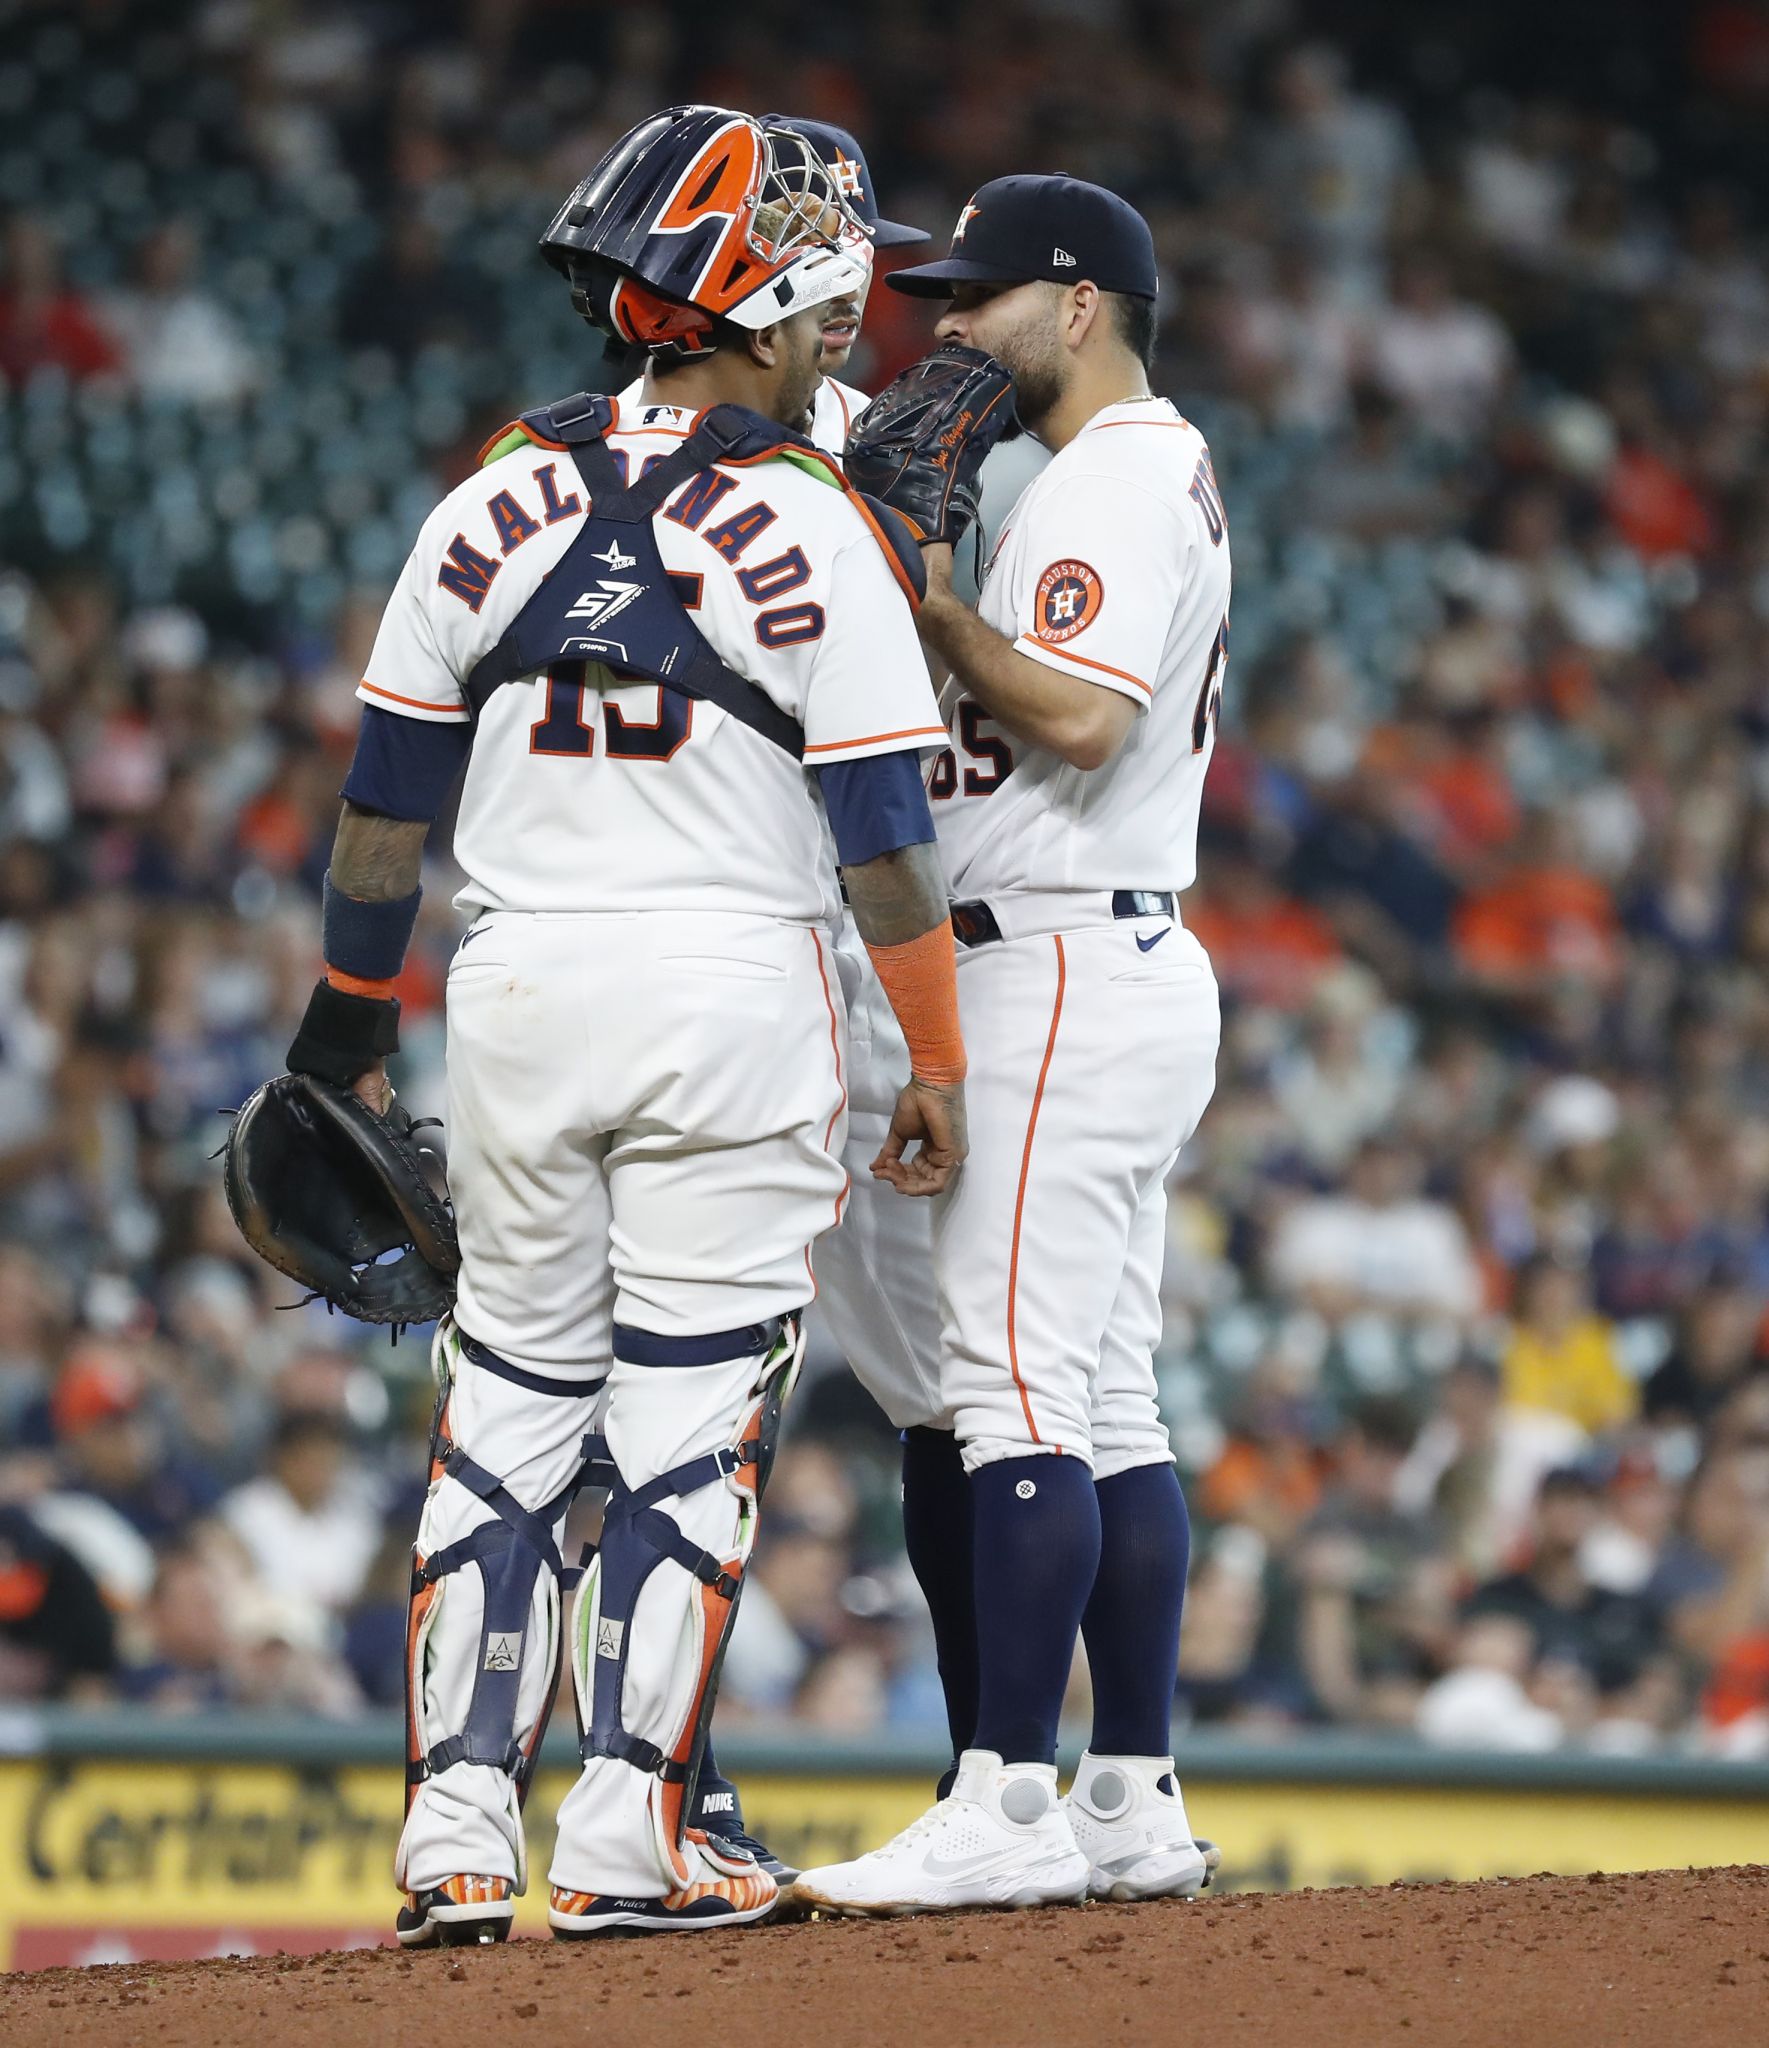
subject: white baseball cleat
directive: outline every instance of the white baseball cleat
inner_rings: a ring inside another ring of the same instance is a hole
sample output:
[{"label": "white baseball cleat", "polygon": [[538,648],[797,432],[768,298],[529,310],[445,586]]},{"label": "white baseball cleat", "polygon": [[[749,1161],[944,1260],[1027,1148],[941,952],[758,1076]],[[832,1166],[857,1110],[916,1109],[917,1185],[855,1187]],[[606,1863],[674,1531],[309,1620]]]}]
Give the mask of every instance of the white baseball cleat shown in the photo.
[{"label": "white baseball cleat", "polygon": [[995,1752],[971,1750],[962,1755],[952,1792],[884,1846],[851,1862],[804,1871],[789,1898],[799,1908],[843,1916],[879,1917],[980,1908],[1023,1908],[1085,1899],[1089,1864],[1077,1846],[1057,1791],[1054,1765],[1005,1764]]},{"label": "white baseball cleat", "polygon": [[1089,1863],[1088,1896],[1122,1902],[1168,1897],[1193,1898],[1207,1886],[1221,1857],[1212,1845],[1199,1845],[1192,1836],[1171,1757],[1104,1757],[1088,1752],[1082,1756],[1072,1790],[1063,1803],[1077,1844]]}]

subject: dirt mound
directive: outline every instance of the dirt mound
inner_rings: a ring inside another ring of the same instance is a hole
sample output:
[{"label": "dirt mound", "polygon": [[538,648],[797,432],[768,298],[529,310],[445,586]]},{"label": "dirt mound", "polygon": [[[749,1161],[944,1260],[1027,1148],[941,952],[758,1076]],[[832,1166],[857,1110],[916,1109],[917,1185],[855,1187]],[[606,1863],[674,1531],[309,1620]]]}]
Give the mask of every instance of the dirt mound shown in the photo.
[{"label": "dirt mound", "polygon": [[907,2043],[912,2048],[1014,2048],[1014,2044],[1197,2043],[1202,2048],[1370,2048],[1494,2048],[1761,2047],[1769,2038],[1769,1867],[1238,1896],[1200,1903],[788,1926],[713,1936],[561,1945],[527,1939],[497,1950],[406,1955],[392,1950],[51,1971],[0,1978],[0,2038],[11,2048],[131,2048],[162,2042],[184,2048],[325,2044],[325,2048],[519,2048],[593,2039],[602,2048],[646,2048],[706,2038],[725,2048],[848,2048],[848,2044]]}]

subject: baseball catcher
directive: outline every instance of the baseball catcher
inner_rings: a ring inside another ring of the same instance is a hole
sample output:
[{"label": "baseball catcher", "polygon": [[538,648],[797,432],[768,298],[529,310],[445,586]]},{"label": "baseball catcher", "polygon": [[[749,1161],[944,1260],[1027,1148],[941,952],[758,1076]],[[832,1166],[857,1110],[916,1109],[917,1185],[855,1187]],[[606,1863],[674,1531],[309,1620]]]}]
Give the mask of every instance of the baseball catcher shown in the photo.
[{"label": "baseball catcher", "polygon": [[[566,1654],[576,1677],[582,1771],[560,1810],[548,1918],[559,1937],[716,1928],[769,1914],[778,1885],[743,1842],[694,1824],[692,1801],[723,1657],[812,1293],[811,1249],[844,1207],[845,1034],[827,936],[840,910],[832,837],[858,925],[909,1047],[910,1071],[873,1170],[906,1197],[943,1191],[966,1152],[953,942],[920,759],[945,739],[913,626],[921,557],[893,512],[871,508],[797,429],[818,391],[825,307],[864,292],[872,245],[823,160],[797,131],[710,106],[665,111],[623,136],[558,211],[541,248],[597,331],[648,357],[637,402],[579,393],[513,421],[426,523],[387,609],[360,691],[365,708],[327,887],[323,981],[289,1064],[385,1111],[383,1061],[397,1046],[392,987],[417,914],[423,837],[464,770],[455,845],[471,924],[448,974],[448,1133],[460,1268],[434,1351],[440,1396],[414,1567],[408,1643],[408,1811],[397,1858],[405,1945],[502,1940],[527,1877],[521,1805]],[[242,1170],[241,1220],[331,1299],[379,1304],[388,1220],[362,1199],[312,1260],[313,1221]],[[579,1561],[560,1554],[567,1507],[585,1483],[608,1489],[600,1542]],[[429,1212],[392,1203],[420,1254],[444,1249]],[[306,1087],[271,1085],[329,1133]],[[264,1106],[234,1141],[248,1166]]]}]

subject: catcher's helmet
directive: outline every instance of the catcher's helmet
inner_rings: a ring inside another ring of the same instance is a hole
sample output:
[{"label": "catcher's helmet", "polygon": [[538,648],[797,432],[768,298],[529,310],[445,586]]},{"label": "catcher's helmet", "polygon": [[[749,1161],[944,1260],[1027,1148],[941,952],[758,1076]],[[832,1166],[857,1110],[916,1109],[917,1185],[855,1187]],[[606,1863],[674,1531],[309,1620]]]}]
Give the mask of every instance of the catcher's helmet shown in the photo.
[{"label": "catcher's helmet", "polygon": [[715,346],[721,320],[752,330],[859,289],[871,272],[871,240],[828,168],[804,136],[784,126],[767,130],[745,114],[707,105],[670,108],[633,128],[610,150],[560,209],[541,241],[542,255],[571,282],[574,305],[592,326],[628,345],[693,353]]}]

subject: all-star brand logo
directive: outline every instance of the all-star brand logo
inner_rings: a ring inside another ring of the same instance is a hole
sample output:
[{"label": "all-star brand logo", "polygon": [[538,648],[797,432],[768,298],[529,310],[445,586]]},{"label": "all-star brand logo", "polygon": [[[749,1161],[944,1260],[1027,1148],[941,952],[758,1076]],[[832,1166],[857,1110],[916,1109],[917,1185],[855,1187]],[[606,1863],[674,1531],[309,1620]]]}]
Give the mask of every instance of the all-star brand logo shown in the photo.
[{"label": "all-star brand logo", "polygon": [[603,562],[612,573],[635,566],[638,557],[622,552],[616,539],[611,539],[607,548],[600,553],[592,554],[589,558]]},{"label": "all-star brand logo", "polygon": [[597,580],[599,587],[582,593],[566,615],[569,620],[582,622],[600,629],[644,592],[647,585],[605,577]]},{"label": "all-star brand logo", "polygon": [[617,1661],[621,1654],[624,1635],[624,1623],[611,1618],[603,1617],[598,1619],[597,1634],[597,1656]]},{"label": "all-star brand logo", "polygon": [[488,1636],[483,1668],[488,1671],[513,1671],[519,1667],[521,1637],[519,1632],[495,1632]]}]

